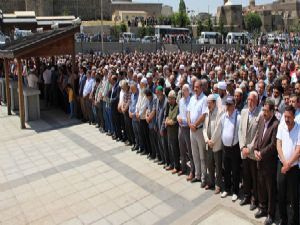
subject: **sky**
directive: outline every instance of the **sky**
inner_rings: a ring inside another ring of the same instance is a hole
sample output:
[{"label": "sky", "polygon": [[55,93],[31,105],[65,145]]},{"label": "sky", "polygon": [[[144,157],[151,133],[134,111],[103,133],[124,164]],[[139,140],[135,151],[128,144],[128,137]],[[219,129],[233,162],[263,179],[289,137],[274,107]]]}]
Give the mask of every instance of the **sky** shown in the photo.
[{"label": "sky", "polygon": [[[217,10],[217,7],[222,5],[224,1],[225,0],[185,0],[186,5],[189,9],[193,9],[196,13],[201,12],[208,12],[208,8],[210,12],[211,13],[215,14]],[[174,11],[178,11],[179,0],[132,0],[135,2],[149,2],[156,3],[158,2],[163,4],[172,6]],[[246,7],[249,3],[249,0],[233,0],[231,1],[235,4],[242,4]],[[263,4],[273,2],[273,0],[256,0],[256,5]]]}]

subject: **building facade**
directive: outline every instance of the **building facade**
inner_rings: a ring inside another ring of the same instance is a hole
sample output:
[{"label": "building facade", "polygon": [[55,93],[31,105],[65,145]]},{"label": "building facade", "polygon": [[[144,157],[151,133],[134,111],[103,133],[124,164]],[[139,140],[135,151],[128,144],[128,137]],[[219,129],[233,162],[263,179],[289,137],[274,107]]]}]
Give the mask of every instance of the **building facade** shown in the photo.
[{"label": "building facade", "polygon": [[[74,15],[77,17],[81,17],[82,20],[90,20],[101,19],[101,0],[0,0],[0,9],[5,13],[12,13],[15,11],[35,11],[37,16],[61,16]],[[124,10],[129,11],[140,11],[142,10],[146,12],[148,16],[160,16],[161,14],[162,4],[158,3],[136,3],[131,0],[102,0],[103,12],[103,18],[106,20],[111,20],[112,14],[116,11]]]}]

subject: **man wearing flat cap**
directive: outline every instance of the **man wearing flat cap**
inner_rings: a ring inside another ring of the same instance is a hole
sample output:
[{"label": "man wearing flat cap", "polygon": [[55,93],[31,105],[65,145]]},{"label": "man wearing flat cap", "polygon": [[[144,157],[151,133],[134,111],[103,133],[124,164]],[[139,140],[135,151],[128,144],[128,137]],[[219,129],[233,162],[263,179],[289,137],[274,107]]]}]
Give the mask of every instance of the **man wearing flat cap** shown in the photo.
[{"label": "man wearing flat cap", "polygon": [[221,137],[223,145],[223,150],[224,158],[223,156],[224,164],[224,178],[225,186],[221,196],[223,198],[227,197],[231,190],[233,191],[232,196],[232,201],[235,202],[238,198],[239,191],[240,171],[240,166],[241,158],[239,145],[238,140],[238,133],[240,121],[240,116],[238,112],[235,108],[235,102],[233,96],[227,96],[225,103],[226,103],[226,110],[222,117],[221,122],[222,120],[221,127]]},{"label": "man wearing flat cap", "polygon": [[165,122],[165,126],[167,129],[168,145],[170,157],[171,165],[165,169],[168,170],[172,170],[172,174],[178,173],[180,170],[180,156],[178,138],[178,126],[177,117],[179,110],[178,106],[176,102],[176,94],[174,90],[171,90],[168,95],[168,109],[166,112]]},{"label": "man wearing flat cap", "polygon": [[223,111],[218,108],[216,102],[217,98],[215,94],[210,94],[207,99],[208,115],[206,116],[203,128],[203,134],[206,145],[207,155],[208,160],[207,163],[208,164],[209,180],[204,189],[215,189],[215,194],[219,194],[221,190],[222,178],[222,152],[221,129],[221,118]]}]

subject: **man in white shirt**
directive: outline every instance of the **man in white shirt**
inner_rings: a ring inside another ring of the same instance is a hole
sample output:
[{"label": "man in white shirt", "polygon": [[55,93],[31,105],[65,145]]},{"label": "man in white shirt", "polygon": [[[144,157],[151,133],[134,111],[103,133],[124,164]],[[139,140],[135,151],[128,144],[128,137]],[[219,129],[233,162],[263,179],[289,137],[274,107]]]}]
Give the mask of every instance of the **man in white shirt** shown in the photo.
[{"label": "man in white shirt", "polygon": [[38,89],[38,78],[36,74],[35,75],[36,70],[34,68],[30,69],[30,71],[28,77],[28,87],[36,89]]},{"label": "man in white shirt", "polygon": [[203,124],[207,111],[207,98],[204,94],[202,90],[202,84],[201,80],[197,80],[194,85],[194,94],[191,98],[189,103],[187,117],[188,126],[190,127],[190,135],[192,151],[193,158],[195,166],[195,177],[190,182],[202,182],[201,186],[203,189],[206,185],[207,173],[207,162],[206,164],[207,157],[207,153],[205,149],[205,143],[203,135]]},{"label": "man in white shirt", "polygon": [[225,189],[221,195],[222,199],[223,198],[227,197],[230,192],[232,185],[233,192],[232,201],[236,201],[238,197],[239,190],[240,172],[240,168],[241,158],[239,145],[238,134],[239,127],[240,121],[240,116],[235,108],[234,96],[227,96],[226,101],[226,111],[221,120],[222,122],[222,132],[221,137],[224,148],[223,154],[224,154],[223,161],[224,159],[224,173]]},{"label": "man in white shirt", "polygon": [[88,70],[86,75],[87,77],[87,79],[84,86],[83,91],[83,96],[85,104],[85,109],[86,109],[89,122],[90,126],[91,125],[93,118],[92,107],[92,103],[89,97],[91,92],[92,92],[93,84],[94,80],[91,76],[91,72],[92,71]]},{"label": "man in white shirt", "polygon": [[44,87],[44,99],[47,107],[50,102],[50,96],[51,80],[52,74],[50,64],[45,70],[43,73]]},{"label": "man in white shirt", "polygon": [[[300,144],[300,125],[294,122],[295,116],[295,107],[289,106],[285,108],[284,116],[285,120],[285,124],[281,124],[278,130],[277,135],[277,149],[280,161],[278,164],[277,185],[278,185],[278,194],[279,212],[280,216],[281,224],[288,224],[299,225],[299,168]],[[291,218],[288,219],[287,208],[287,194],[289,194],[289,201],[293,212]]]}]

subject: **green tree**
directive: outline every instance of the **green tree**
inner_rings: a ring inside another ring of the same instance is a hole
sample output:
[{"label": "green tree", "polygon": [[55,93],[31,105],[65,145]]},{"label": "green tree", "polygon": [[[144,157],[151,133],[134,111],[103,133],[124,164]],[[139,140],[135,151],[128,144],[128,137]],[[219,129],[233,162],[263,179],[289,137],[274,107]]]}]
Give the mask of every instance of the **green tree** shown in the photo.
[{"label": "green tree", "polygon": [[185,1],[184,0],[180,0],[179,5],[179,12],[184,13],[186,13],[186,8]]},{"label": "green tree", "polygon": [[141,26],[143,27],[138,28],[138,32],[137,33],[139,34],[137,34],[139,38],[142,38],[147,35],[147,30],[145,26]]},{"label": "green tree", "polygon": [[173,14],[171,19],[172,23],[172,25],[179,27],[185,27],[190,24],[190,21],[188,15],[185,13],[177,12]]},{"label": "green tree", "polygon": [[127,32],[127,26],[123,20],[120,25],[120,31],[123,32]]},{"label": "green tree", "polygon": [[220,19],[219,25],[218,29],[219,27],[219,31],[223,36],[225,32],[224,26],[224,23],[222,19],[221,21]]},{"label": "green tree", "polygon": [[199,19],[197,22],[197,35],[200,36],[201,36],[201,33],[204,29],[203,25],[201,20]]},{"label": "green tree", "polygon": [[213,31],[213,26],[212,21],[210,15],[207,20],[206,18],[205,25],[206,31]]},{"label": "green tree", "polygon": [[246,29],[250,32],[259,32],[262,25],[262,22],[260,16],[256,13],[248,13],[245,17],[245,23]]}]

